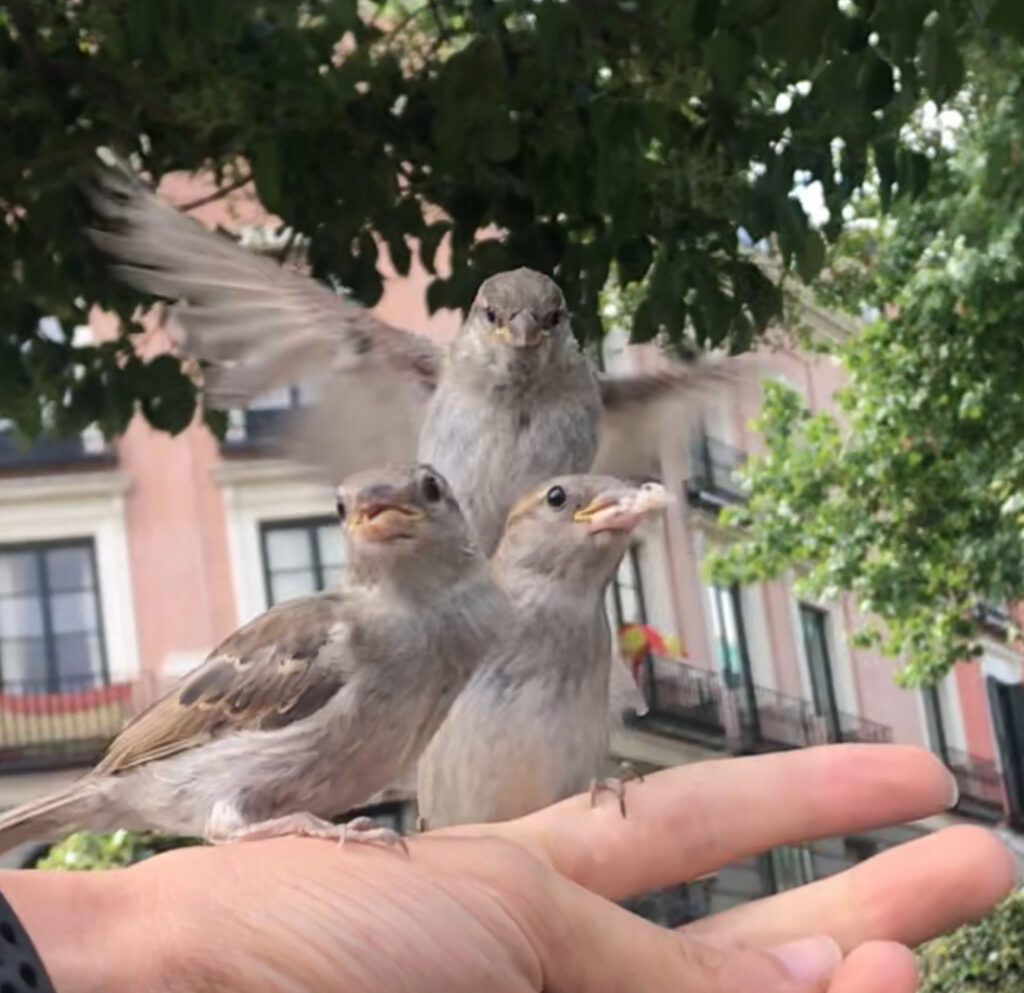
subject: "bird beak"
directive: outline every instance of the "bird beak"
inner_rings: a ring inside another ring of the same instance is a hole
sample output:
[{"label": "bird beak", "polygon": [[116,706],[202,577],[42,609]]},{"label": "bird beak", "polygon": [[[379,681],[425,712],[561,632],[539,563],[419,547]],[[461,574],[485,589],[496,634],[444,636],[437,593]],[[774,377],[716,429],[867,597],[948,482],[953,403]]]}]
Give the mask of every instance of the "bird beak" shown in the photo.
[{"label": "bird beak", "polygon": [[361,507],[349,517],[347,526],[351,534],[363,540],[376,541],[386,541],[401,537],[411,537],[415,528],[416,523],[424,517],[423,512],[406,504],[395,502],[372,501]]},{"label": "bird beak", "polygon": [[527,309],[516,314],[508,324],[496,328],[494,333],[515,348],[536,348],[546,338],[548,333],[544,330],[532,312]]},{"label": "bird beak", "polygon": [[667,491],[658,483],[646,483],[640,487],[622,487],[606,491],[598,495],[585,507],[577,511],[573,517],[574,522],[586,525],[590,534],[613,530],[631,532],[640,521],[650,514],[663,510],[669,503]]}]

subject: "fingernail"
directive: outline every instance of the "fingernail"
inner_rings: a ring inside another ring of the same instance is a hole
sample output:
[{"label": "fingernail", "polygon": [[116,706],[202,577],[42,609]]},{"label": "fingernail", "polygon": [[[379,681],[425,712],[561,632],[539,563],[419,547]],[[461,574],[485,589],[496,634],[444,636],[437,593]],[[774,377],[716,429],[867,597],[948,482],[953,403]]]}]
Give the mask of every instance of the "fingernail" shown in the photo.
[{"label": "fingernail", "polygon": [[842,961],[842,951],[837,942],[829,936],[816,936],[790,942],[768,950],[768,954],[775,958],[795,982],[807,984],[818,982],[830,976]]},{"label": "fingernail", "polygon": [[959,783],[955,776],[951,771],[947,770],[950,789],[950,801],[947,809],[952,810],[958,805],[960,797],[960,790]]}]

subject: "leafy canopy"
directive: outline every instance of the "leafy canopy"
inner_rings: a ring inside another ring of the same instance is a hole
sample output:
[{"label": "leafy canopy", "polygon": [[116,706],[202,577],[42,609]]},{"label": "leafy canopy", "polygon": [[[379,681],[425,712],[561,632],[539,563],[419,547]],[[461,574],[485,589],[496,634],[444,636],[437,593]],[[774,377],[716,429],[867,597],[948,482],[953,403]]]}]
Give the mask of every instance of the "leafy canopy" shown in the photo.
[{"label": "leafy canopy", "polygon": [[[451,235],[452,273],[429,287],[429,307],[465,307],[482,276],[522,263],[554,273],[566,291],[581,339],[600,336],[599,295],[613,264],[625,285],[645,280],[631,331],[638,342],[662,334],[743,351],[781,306],[780,291],[738,248],[737,231],[774,239],[784,259],[806,279],[814,277],[872,158],[877,163],[884,194],[922,189],[929,160],[899,141],[900,128],[924,94],[945,101],[963,82],[962,46],[983,25],[1021,30],[1018,0],[836,0],[611,0],[582,4],[545,0],[429,0],[374,4],[347,0],[148,0],[144,3],[0,0],[0,190],[5,224],[0,253],[0,410],[31,436],[48,424],[67,432],[97,420],[109,434],[122,430],[138,405],[154,426],[175,433],[190,422],[196,389],[170,356],[143,362],[131,346],[133,297],[88,251],[80,230],[88,218],[75,186],[90,174],[98,145],[133,154],[152,176],[210,167],[226,187],[251,176],[263,205],[308,238],[312,271],[372,305],[382,292],[377,245],[383,243],[400,274],[410,268],[412,244],[431,273],[440,239]],[[127,333],[118,341],[83,348],[38,326],[41,316],[54,315],[66,329],[82,322],[93,302],[120,313]],[[795,183],[820,181],[831,217],[821,233],[811,227],[793,191]]]},{"label": "leafy canopy", "polygon": [[821,287],[830,300],[855,310],[867,301],[886,314],[835,351],[850,379],[838,396],[839,420],[826,412],[811,416],[794,395],[779,387],[770,389],[760,421],[768,452],[747,466],[750,504],[729,514],[741,538],[712,563],[716,575],[749,581],[798,568],[803,589],[826,599],[848,591],[877,622],[860,637],[907,663],[902,675],[908,682],[936,679],[957,661],[980,652],[973,612],[983,600],[1000,606],[1024,598],[1024,256],[1024,51],[995,45],[981,54],[961,103],[965,122],[950,152],[937,151],[927,192],[915,200],[900,202],[890,218],[841,238],[833,263],[833,278]]}]

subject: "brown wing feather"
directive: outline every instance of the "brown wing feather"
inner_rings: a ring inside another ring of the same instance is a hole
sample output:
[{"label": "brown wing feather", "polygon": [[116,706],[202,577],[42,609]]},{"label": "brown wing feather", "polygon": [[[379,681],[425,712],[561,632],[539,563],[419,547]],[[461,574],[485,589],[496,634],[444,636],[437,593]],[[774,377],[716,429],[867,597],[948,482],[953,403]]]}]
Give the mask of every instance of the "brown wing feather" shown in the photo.
[{"label": "brown wing feather", "polygon": [[94,774],[112,774],[192,748],[228,730],[274,730],[314,714],[345,685],[347,673],[336,662],[327,664],[322,655],[324,647],[345,637],[340,611],[342,599],[338,593],[296,599],[273,608],[232,634],[213,651],[205,663],[123,729],[95,769]]},{"label": "brown wing feather", "polygon": [[103,226],[89,231],[90,238],[110,257],[120,278],[144,292],[180,302],[174,313],[186,336],[185,351],[204,362],[206,399],[215,407],[241,407],[268,389],[301,381],[327,369],[356,379],[363,372],[388,370],[393,390],[433,390],[442,360],[442,351],[427,338],[392,327],[362,307],[334,293],[311,278],[243,248],[229,238],[208,230],[164,201],[123,166],[100,171],[97,184],[88,191],[94,209]]}]

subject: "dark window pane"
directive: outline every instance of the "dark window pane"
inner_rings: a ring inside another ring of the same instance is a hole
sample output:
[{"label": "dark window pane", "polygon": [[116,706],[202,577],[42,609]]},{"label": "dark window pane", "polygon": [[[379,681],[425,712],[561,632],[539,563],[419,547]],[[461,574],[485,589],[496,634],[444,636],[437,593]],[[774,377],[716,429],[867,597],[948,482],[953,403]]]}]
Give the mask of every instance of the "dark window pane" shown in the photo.
[{"label": "dark window pane", "polygon": [[34,592],[38,587],[38,573],[36,557],[32,552],[6,552],[0,554],[0,595],[15,593],[27,593]]},{"label": "dark window pane", "polygon": [[6,638],[0,639],[0,663],[2,667],[4,690],[8,692],[40,692],[47,677],[46,654],[46,645],[43,638]]},{"label": "dark window pane", "polygon": [[102,673],[102,659],[98,637],[91,634],[65,634],[55,637],[56,667],[59,681],[66,679],[70,681],[67,689],[81,688],[85,677],[98,676]]},{"label": "dark window pane", "polygon": [[55,634],[61,634],[72,632],[91,632],[97,629],[96,604],[95,597],[91,591],[80,592],[56,593],[50,598],[51,614],[51,621]]},{"label": "dark window pane", "polygon": [[0,638],[10,638],[32,636],[39,636],[43,634],[43,617],[42,604],[38,596],[5,596],[0,599]]},{"label": "dark window pane", "polygon": [[51,591],[62,591],[92,589],[93,581],[91,562],[91,549],[83,546],[51,549],[45,552],[48,585]]}]

